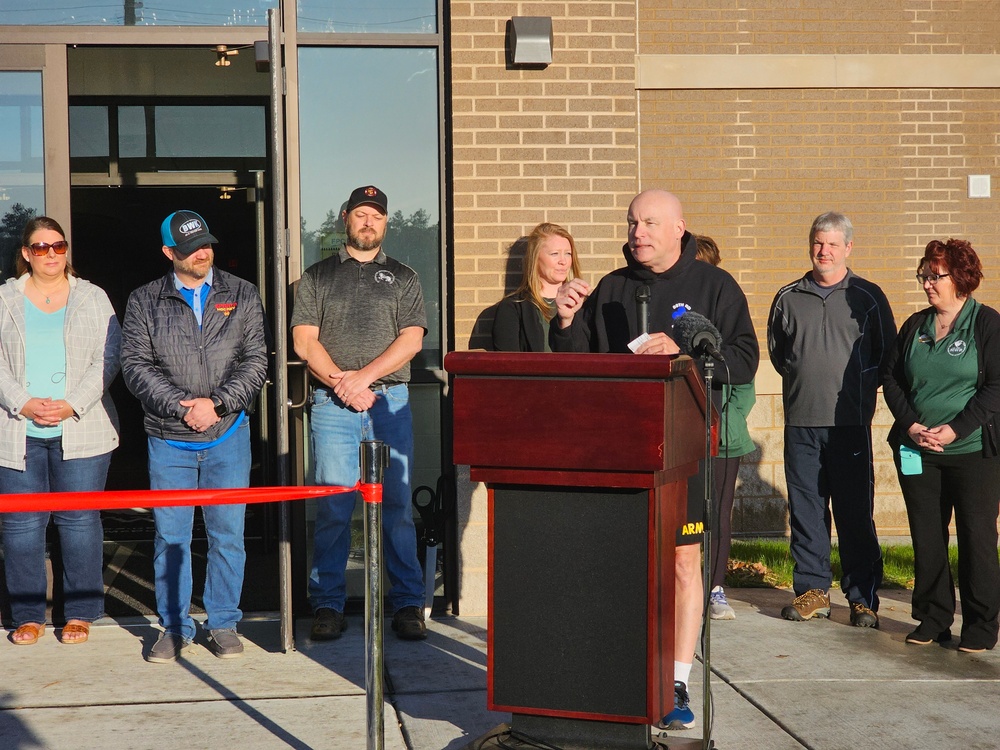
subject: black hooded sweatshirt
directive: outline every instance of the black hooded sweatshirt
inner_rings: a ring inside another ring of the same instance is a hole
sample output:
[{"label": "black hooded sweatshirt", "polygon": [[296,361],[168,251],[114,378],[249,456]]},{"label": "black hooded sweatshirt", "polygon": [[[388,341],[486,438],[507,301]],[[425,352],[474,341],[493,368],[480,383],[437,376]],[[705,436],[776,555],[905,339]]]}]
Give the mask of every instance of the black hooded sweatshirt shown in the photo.
[{"label": "black hooded sweatshirt", "polygon": [[608,274],[602,279],[568,328],[560,329],[557,316],[550,325],[550,343],[553,351],[629,353],[628,343],[639,335],[635,295],[638,288],[645,284],[650,288],[649,312],[649,332],[664,332],[673,338],[673,312],[681,307],[703,315],[718,329],[722,340],[721,352],[726,364],[715,367],[715,386],[725,383],[734,385],[752,382],[759,363],[759,346],[745,295],[733,277],[722,269],[696,259],[696,241],[692,233],[686,232],[682,239],[682,254],[678,261],[666,271],[656,274],[636,262],[626,244],[622,250],[628,265]]}]

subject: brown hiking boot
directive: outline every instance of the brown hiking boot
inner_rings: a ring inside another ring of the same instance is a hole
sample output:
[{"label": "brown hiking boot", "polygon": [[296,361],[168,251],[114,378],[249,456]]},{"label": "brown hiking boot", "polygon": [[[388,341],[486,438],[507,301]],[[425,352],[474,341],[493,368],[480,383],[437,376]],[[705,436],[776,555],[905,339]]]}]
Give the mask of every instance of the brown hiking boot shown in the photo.
[{"label": "brown hiking boot", "polygon": [[879,626],[879,619],[877,614],[862,602],[850,602],[850,620],[852,625],[856,627],[868,627],[877,629]]},{"label": "brown hiking boot", "polygon": [[781,614],[784,619],[795,621],[804,621],[816,617],[826,618],[830,616],[830,599],[828,593],[818,589],[811,589],[794,599],[792,604],[785,607],[781,610]]}]

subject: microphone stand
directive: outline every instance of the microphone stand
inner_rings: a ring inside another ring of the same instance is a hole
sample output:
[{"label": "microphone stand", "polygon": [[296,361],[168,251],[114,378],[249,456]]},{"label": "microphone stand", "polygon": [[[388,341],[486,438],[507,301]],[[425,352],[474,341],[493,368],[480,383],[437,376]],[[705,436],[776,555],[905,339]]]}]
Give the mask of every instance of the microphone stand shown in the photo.
[{"label": "microphone stand", "polygon": [[711,737],[711,728],[713,724],[712,707],[710,688],[711,675],[710,640],[710,598],[712,575],[711,533],[713,516],[714,476],[712,449],[712,414],[713,408],[712,391],[715,363],[712,357],[704,355],[702,359],[706,398],[705,421],[705,452],[703,530],[703,579],[704,593],[703,620],[703,711],[704,719],[702,745],[703,750],[711,750],[715,747]]}]

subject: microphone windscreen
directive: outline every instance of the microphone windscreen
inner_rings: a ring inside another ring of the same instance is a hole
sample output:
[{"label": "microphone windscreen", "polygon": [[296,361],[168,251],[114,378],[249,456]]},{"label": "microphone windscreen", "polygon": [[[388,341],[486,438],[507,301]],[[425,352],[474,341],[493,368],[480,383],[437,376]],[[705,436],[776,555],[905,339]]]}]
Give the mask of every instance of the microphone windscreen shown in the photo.
[{"label": "microphone windscreen", "polygon": [[691,311],[687,311],[674,319],[673,329],[675,334],[674,338],[682,353],[692,355],[697,347],[696,339],[705,336],[710,337],[715,347],[719,349],[722,344],[721,335],[711,322],[704,315]]}]

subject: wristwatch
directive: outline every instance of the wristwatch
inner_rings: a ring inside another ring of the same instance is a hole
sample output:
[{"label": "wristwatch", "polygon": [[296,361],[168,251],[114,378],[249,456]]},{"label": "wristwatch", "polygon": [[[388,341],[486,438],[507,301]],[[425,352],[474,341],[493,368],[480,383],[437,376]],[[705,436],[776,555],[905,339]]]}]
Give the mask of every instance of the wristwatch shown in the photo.
[{"label": "wristwatch", "polygon": [[216,415],[220,418],[222,418],[228,414],[228,410],[224,404],[221,400],[217,398],[213,398],[214,410]]}]

